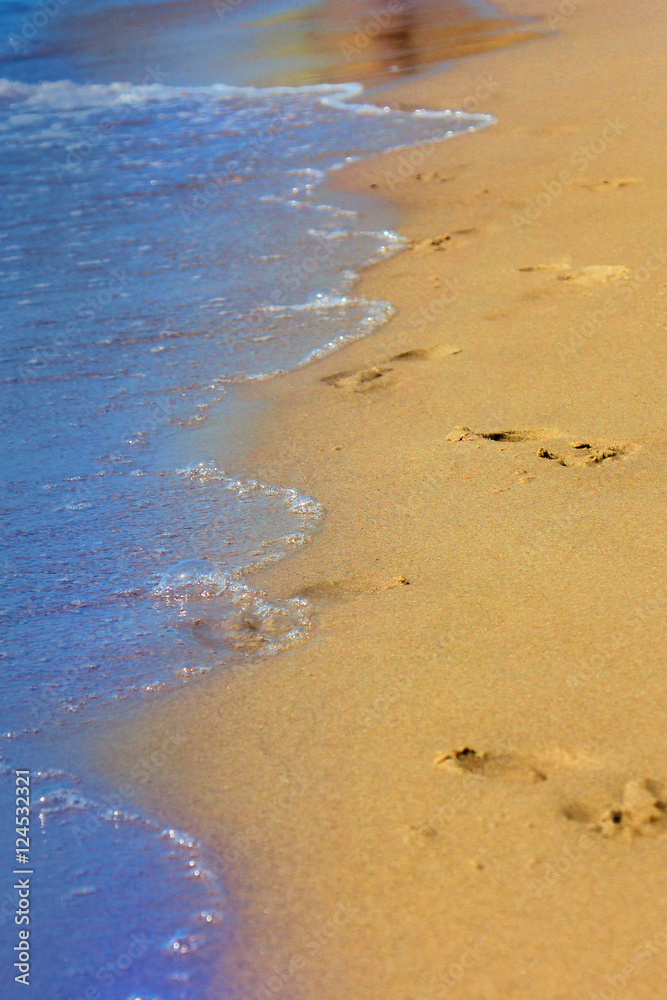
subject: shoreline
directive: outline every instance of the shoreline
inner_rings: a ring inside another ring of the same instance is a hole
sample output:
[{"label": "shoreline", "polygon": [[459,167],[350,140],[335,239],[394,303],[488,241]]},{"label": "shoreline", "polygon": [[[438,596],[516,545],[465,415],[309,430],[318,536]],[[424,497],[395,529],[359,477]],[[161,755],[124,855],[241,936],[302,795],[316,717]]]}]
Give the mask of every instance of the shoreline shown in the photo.
[{"label": "shoreline", "polygon": [[[661,963],[634,954],[667,925],[667,894],[661,859],[662,783],[667,778],[661,626],[667,594],[659,557],[664,531],[659,505],[666,457],[660,394],[661,300],[667,286],[660,226],[662,155],[650,117],[662,115],[665,85],[659,78],[661,13],[653,9],[639,26],[620,0],[577,5],[559,34],[468,58],[440,74],[400,86],[400,101],[428,107],[465,100],[487,79],[498,83],[479,111],[496,115],[500,124],[435,146],[421,163],[405,150],[366,159],[339,174],[336,185],[389,198],[403,213],[398,227],[414,247],[364,272],[355,294],[393,301],[398,314],[378,332],[298,371],[245,390],[271,407],[245,463],[247,474],[291,485],[325,503],[328,523],[305,551],[253,577],[253,585],[278,598],[305,594],[316,608],[315,636],[296,649],[199,682],[143,711],[116,743],[97,746],[96,755],[119,780],[172,729],[187,733],[184,745],[147,788],[146,803],[191,828],[219,857],[242,920],[225,967],[248,997],[443,996],[463,979],[466,997],[503,1000],[538,993],[547,1000],[595,995],[615,976],[633,980],[633,999],[660,995]],[[503,4],[512,13],[548,14],[554,5],[538,0]]]}]

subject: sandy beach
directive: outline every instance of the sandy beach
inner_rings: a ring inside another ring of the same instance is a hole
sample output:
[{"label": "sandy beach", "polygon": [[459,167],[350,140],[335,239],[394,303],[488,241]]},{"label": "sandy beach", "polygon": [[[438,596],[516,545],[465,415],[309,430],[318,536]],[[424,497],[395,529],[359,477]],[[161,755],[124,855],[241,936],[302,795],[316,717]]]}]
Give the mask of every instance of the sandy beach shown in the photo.
[{"label": "sandy beach", "polygon": [[278,657],[249,660],[160,700],[93,747],[97,763],[114,780],[129,781],[136,764],[178,734],[177,749],[145,784],[142,804],[195,833],[217,856],[241,920],[221,964],[247,1000],[435,1000],[452,995],[465,1000],[654,1000],[663,996],[667,942],[667,686],[665,682],[665,297],[667,286],[665,155],[665,7],[607,0],[505,0],[506,15],[539,17],[545,32],[535,40],[467,57],[437,73],[388,91],[386,101],[407,108],[457,108],[498,116],[498,125],[469,135],[364,160],[336,175],[339,186],[378,195],[398,206],[410,249],[364,273],[359,293],[394,303],[398,313],[380,332],[284,377],[248,386],[247,397],[264,412],[241,463],[243,472],[314,495],[328,510],[325,526],[310,546],[252,579],[272,597],[306,596],[316,611],[311,639]]}]

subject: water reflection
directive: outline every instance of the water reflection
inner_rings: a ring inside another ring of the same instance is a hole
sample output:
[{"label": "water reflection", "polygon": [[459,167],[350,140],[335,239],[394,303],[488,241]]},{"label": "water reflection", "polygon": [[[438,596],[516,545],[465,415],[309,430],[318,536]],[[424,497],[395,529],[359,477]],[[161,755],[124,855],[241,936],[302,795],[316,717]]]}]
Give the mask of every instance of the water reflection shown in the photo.
[{"label": "water reflection", "polygon": [[537,32],[526,21],[498,17],[488,5],[462,0],[326,0],[255,22],[261,28],[274,30],[263,36],[264,46],[257,51],[257,57],[274,63],[279,52],[280,71],[262,77],[262,83],[288,82],[295,83],[343,82],[352,80],[382,82],[398,74],[408,74],[425,67],[464,55],[504,46],[532,36]]},{"label": "water reflection", "polygon": [[[223,82],[238,85],[305,84],[354,81],[380,83],[459,56],[500,47],[534,36],[538,29],[526,20],[502,17],[483,0],[260,0],[158,0],[154,2],[67,8],[46,30],[51,51],[59,52],[67,64],[55,74],[83,82],[142,81],[149,66],[158,65],[165,83],[190,85]],[[12,76],[21,75],[20,59],[12,65]]]}]

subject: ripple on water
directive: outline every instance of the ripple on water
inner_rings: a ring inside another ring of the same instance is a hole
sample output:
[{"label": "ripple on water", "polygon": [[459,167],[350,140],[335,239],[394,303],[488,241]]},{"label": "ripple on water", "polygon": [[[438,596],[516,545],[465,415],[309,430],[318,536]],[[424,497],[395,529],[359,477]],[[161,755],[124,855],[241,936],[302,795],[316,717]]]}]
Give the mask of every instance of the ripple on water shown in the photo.
[{"label": "ripple on water", "polygon": [[[92,983],[106,987],[108,997],[160,997],[165,1000],[204,1000],[210,996],[207,984],[212,978],[213,963],[227,937],[230,912],[224,890],[199,842],[192,835],[174,828],[164,829],[158,822],[135,811],[123,785],[108,793],[91,793],[73,773],[48,776],[48,769],[34,769],[33,855],[35,872],[48,870],[49,880],[40,880],[40,905],[49,915],[48,928],[35,927],[35,943],[41,959],[34,967],[36,996],[51,996],[50,969],[67,967],[67,991],[62,996],[85,996]],[[3,791],[11,793],[12,779],[3,782]],[[119,872],[124,874],[119,893]]]}]

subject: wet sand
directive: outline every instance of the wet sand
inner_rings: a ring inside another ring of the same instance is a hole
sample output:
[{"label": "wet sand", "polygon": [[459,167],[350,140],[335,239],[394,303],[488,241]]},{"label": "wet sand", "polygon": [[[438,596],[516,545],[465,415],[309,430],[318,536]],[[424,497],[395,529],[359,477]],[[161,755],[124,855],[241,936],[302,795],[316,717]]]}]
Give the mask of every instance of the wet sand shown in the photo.
[{"label": "wet sand", "polygon": [[541,30],[529,16],[503,16],[482,0],[342,0],[300,3],[282,8],[272,0],[159,0],[151,4],[123,4],[102,8],[63,10],[53,24],[57,47],[68,53],[70,72],[82,73],[84,79],[111,82],[118,79],[164,83],[173,86],[224,83],[238,85],[297,85],[351,81],[377,84],[388,83],[462,55],[500,48],[534,36]]},{"label": "wet sand", "polygon": [[[325,82],[363,82],[372,85],[395,83],[396,79],[465,55],[497,49],[534,37],[541,29],[526,16],[502,17],[497,9],[475,0],[357,0],[326,1],[290,10],[280,15],[253,21],[256,27],[266,29],[257,48],[255,69],[264,85],[287,83],[297,85]],[[273,67],[270,73],[261,65]]]},{"label": "wet sand", "polygon": [[[305,551],[254,580],[273,596],[307,595],[318,613],[312,640],[273,659],[249,662],[162,700],[95,748],[99,765],[120,781],[176,731],[185,739],[146,785],[144,803],[217,849],[239,918],[225,963],[244,997],[376,1000],[516,1000],[654,999],[663,996],[667,930],[667,753],[665,659],[665,309],[667,246],[664,236],[665,12],[658,4],[637,9],[621,0],[572,0],[555,33],[513,48],[479,54],[391,94],[407,106],[462,106],[498,115],[497,127],[436,145],[374,158],[348,168],[339,183],[387,197],[403,208],[401,227],[413,248],[365,273],[361,293],[395,302],[399,313],[381,332],[299,372],[248,389],[272,414],[257,431],[243,471],[314,494],[329,510],[325,529]],[[506,0],[507,15],[558,15],[558,5],[544,0]]]}]

